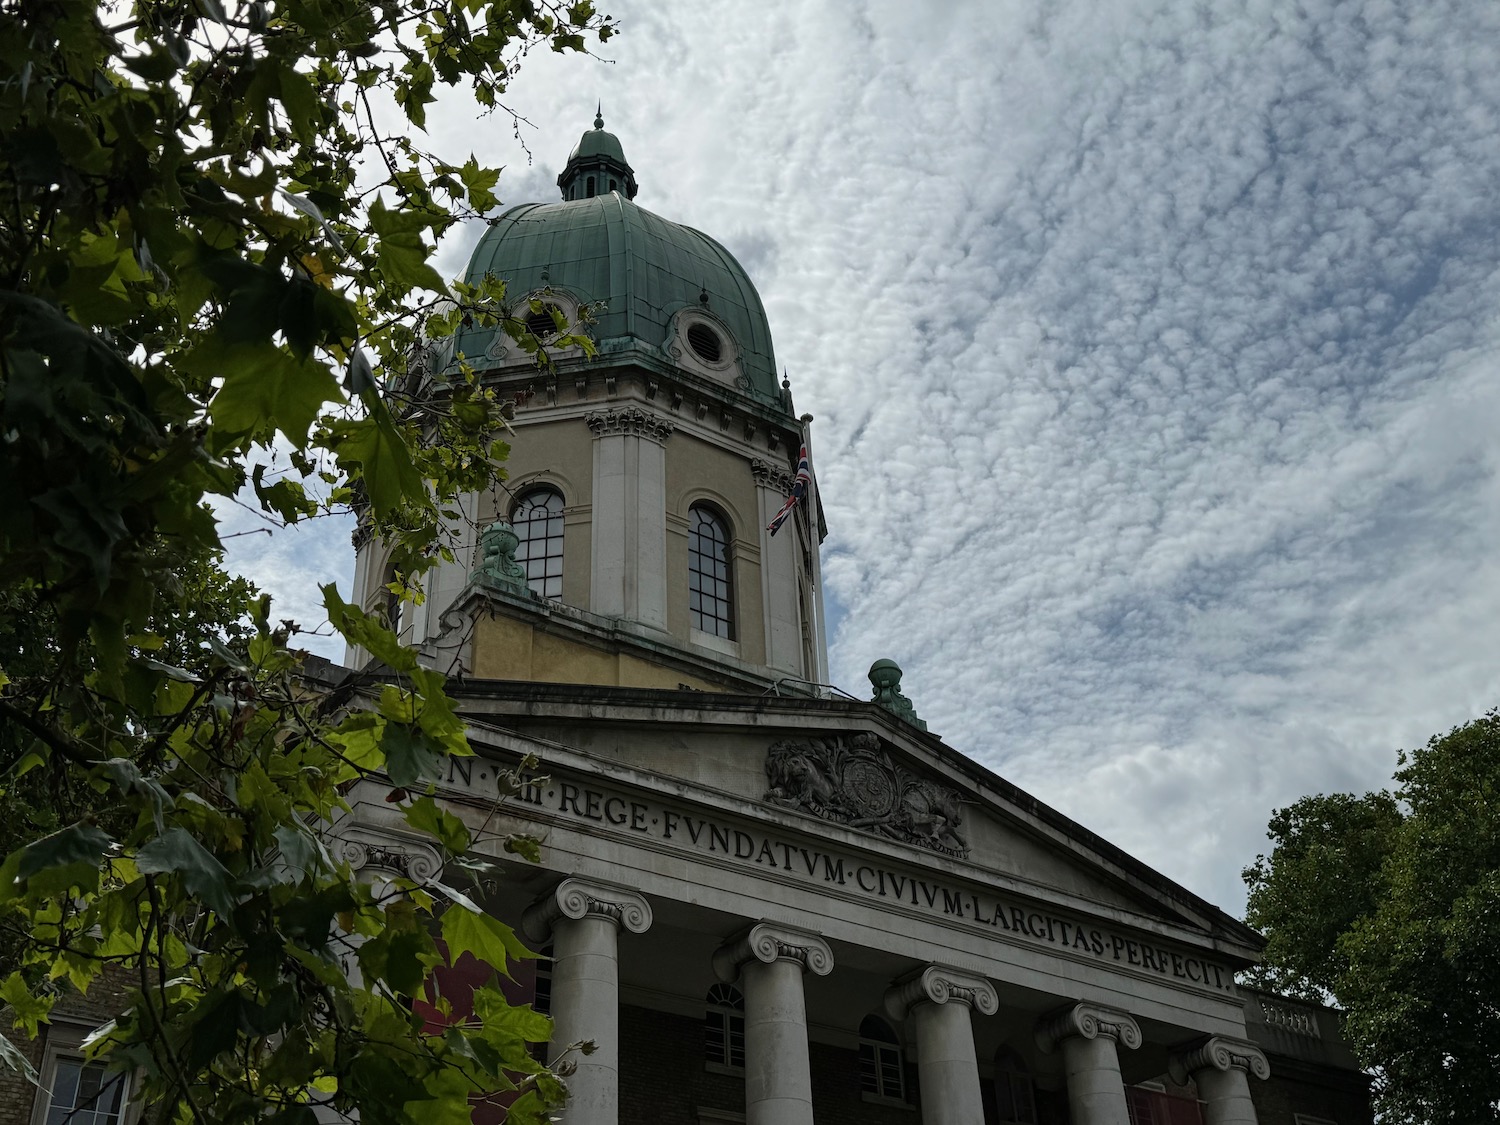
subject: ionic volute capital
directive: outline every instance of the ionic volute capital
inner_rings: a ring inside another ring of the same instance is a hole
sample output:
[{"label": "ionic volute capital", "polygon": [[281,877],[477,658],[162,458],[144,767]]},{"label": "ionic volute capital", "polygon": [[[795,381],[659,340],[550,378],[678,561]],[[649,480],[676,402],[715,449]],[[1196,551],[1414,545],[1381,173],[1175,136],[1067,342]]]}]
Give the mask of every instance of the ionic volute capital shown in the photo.
[{"label": "ionic volute capital", "polygon": [[981,976],[948,966],[933,964],[893,985],[885,994],[885,1008],[894,1020],[904,1020],[914,1005],[926,1002],[937,1004],[953,1003],[967,1006],[985,1015],[994,1015],[998,1010],[998,995],[989,981]]},{"label": "ionic volute capital", "polygon": [[531,906],[522,917],[522,929],[529,940],[539,943],[545,942],[560,919],[600,918],[613,922],[616,926],[637,934],[645,932],[652,923],[652,910],[646,899],[634,891],[576,878],[567,878]]},{"label": "ionic volute capital", "polygon": [[1044,1053],[1049,1053],[1065,1039],[1076,1037],[1092,1040],[1101,1037],[1112,1039],[1119,1045],[1132,1049],[1139,1048],[1142,1039],[1138,1024],[1129,1014],[1123,1011],[1086,1002],[1080,1002],[1052,1012],[1037,1022],[1036,1043]]},{"label": "ionic volute capital", "polygon": [[731,983],[738,978],[741,966],[754,960],[767,964],[785,960],[800,964],[804,970],[822,976],[829,975],[833,966],[832,952],[826,941],[817,934],[776,923],[763,921],[752,926],[740,936],[721,947],[713,956],[713,967],[720,980]]},{"label": "ionic volute capital", "polygon": [[1236,1068],[1263,1080],[1270,1077],[1270,1068],[1267,1060],[1260,1048],[1251,1042],[1218,1036],[1210,1036],[1176,1050],[1169,1059],[1169,1074],[1177,1084],[1185,1084],[1187,1078],[1199,1071],[1210,1069],[1226,1072]]}]

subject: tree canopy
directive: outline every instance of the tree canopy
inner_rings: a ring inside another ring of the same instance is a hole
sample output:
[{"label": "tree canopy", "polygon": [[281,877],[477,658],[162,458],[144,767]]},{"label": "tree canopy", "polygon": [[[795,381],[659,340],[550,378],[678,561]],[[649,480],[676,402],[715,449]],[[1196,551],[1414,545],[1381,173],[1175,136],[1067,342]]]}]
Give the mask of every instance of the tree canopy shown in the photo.
[{"label": "tree canopy", "polygon": [[[500,970],[527,951],[460,887],[402,879],[372,886],[327,850],[318,830],[338,814],[349,782],[372,773],[388,778],[407,819],[476,884],[489,876],[464,825],[423,794],[447,755],[472,753],[438,674],[419,665],[381,620],[323,590],[332,628],[380,662],[380,678],[323,691],[303,674],[295,624],[275,620],[268,600],[225,574],[214,504],[247,503],[278,526],[353,508],[393,553],[401,597],[420,597],[419,572],[453,550],[456,497],[492,484],[505,454],[503,409],[461,357],[452,363],[436,343],[465,321],[498,322],[534,351],[541,346],[506,309],[503,280],[449,284],[429,264],[436,237],[495,206],[499,171],[426,152],[415,140],[437,86],[465,86],[485,108],[499,106],[517,64],[530,49],[581,52],[615,32],[588,0],[0,0],[0,564],[0,808],[27,812],[7,819],[0,883],[0,996],[23,1035],[36,1035],[62,988],[84,989],[110,968],[135,984],[130,1004],[92,1038],[92,1053],[141,1077],[156,1121],[312,1123],[323,1109],[358,1112],[365,1123],[468,1122],[471,1099],[501,1098],[513,1122],[540,1121],[563,1088],[525,1049],[551,1033],[545,1018],[509,1003],[495,980],[464,1001],[462,1019],[436,989],[434,971],[468,953]],[[0,1036],[0,1062],[30,1070],[11,1038]],[[590,345],[561,323],[549,346]],[[525,853],[526,840],[489,841]]]},{"label": "tree canopy", "polygon": [[1268,831],[1274,848],[1244,871],[1250,889],[1247,920],[1269,938],[1260,982],[1289,994],[1333,998],[1344,1011],[1344,1031],[1364,1064],[1375,1073],[1377,1102],[1384,1120],[1435,1125],[1500,1121],[1500,876],[1500,714],[1499,708],[1400,757],[1394,793],[1312,796],[1274,814]]}]

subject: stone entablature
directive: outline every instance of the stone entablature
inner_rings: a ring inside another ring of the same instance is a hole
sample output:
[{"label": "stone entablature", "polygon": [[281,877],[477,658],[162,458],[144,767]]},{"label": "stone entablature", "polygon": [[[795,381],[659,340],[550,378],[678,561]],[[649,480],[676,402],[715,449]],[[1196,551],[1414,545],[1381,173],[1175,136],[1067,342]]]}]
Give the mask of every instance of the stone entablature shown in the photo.
[{"label": "stone entablature", "polygon": [[[575,772],[559,748],[525,747],[543,754],[542,776],[528,776],[510,808],[516,830],[559,829],[585,834],[574,847],[585,850],[606,841],[618,864],[627,853],[637,857],[637,872],[660,870],[666,862],[679,877],[693,877],[703,886],[729,891],[753,881],[774,881],[787,904],[809,895],[821,905],[821,913],[907,932],[945,933],[947,943],[970,939],[989,956],[1025,961],[1039,957],[1056,963],[1065,977],[1096,971],[1166,986],[1193,1007],[1234,998],[1233,969],[1187,944],[1166,950],[1147,935],[1015,896],[976,871],[967,877],[943,856],[944,870],[814,837],[764,819],[757,820],[690,803],[674,784],[672,794],[656,793],[600,775]],[[439,784],[440,791],[469,799],[493,800],[482,773],[461,760]],[[934,960],[949,960],[962,943],[928,954]],[[1141,973],[1142,956],[1149,956],[1150,972]]]},{"label": "stone entablature", "polygon": [[751,460],[750,465],[753,478],[758,486],[769,488],[783,495],[790,495],[796,477],[788,468],[756,458]]}]

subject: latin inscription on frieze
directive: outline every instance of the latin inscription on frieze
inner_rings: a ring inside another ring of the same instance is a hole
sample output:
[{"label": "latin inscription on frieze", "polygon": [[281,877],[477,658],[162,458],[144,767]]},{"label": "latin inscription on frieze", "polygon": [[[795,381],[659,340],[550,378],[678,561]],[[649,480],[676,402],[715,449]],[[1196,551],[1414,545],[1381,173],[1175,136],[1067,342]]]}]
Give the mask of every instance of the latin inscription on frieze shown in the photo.
[{"label": "latin inscription on frieze", "polygon": [[[525,816],[528,808],[550,816],[590,823],[627,835],[649,836],[680,849],[717,856],[766,871],[774,870],[822,889],[835,886],[869,900],[873,906],[898,902],[923,912],[1029,945],[1053,947],[1093,960],[1127,965],[1201,988],[1232,993],[1233,972],[1195,954],[1180,952],[1019,902],[995,891],[963,887],[932,877],[785,840],[769,834],[650,801],[625,796],[553,773],[544,777],[527,777],[514,800],[516,814]],[[472,791],[485,788],[492,770],[473,771],[472,760],[451,759],[447,788]]]}]

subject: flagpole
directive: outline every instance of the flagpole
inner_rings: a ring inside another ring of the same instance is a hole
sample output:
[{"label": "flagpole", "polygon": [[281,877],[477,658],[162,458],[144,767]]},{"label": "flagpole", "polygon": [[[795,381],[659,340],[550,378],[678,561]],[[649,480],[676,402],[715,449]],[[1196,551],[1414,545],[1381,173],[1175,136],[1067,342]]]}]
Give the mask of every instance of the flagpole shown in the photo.
[{"label": "flagpole", "polygon": [[813,617],[814,653],[815,666],[813,678],[818,684],[829,684],[829,674],[822,588],[819,528],[820,522],[818,516],[820,507],[810,432],[814,417],[811,413],[802,415],[799,419],[803,446],[806,450],[809,469],[809,478],[807,502],[809,543],[812,572],[811,609]]}]

